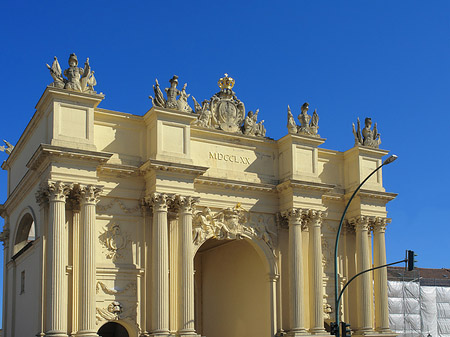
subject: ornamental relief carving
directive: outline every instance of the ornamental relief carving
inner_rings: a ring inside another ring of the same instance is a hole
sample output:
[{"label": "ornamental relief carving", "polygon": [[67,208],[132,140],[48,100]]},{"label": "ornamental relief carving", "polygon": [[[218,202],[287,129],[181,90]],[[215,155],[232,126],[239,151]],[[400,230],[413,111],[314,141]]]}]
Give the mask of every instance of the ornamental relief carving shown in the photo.
[{"label": "ornamental relief carving", "polygon": [[205,207],[202,211],[196,213],[193,217],[193,241],[195,245],[199,246],[207,240],[213,238],[218,240],[233,239],[241,239],[245,237],[253,238],[264,241],[274,253],[275,248],[277,244],[277,236],[274,217],[270,215],[250,213],[246,210],[238,203],[236,206],[227,208],[215,213],[212,212],[209,207]]},{"label": "ornamental relief carving", "polygon": [[137,286],[135,282],[131,282],[126,285],[123,289],[118,289],[110,288],[104,283],[100,281],[97,281],[96,287],[96,291],[97,295],[101,289],[105,294],[110,295],[127,294],[136,295],[137,293]]},{"label": "ornamental relief carving", "polygon": [[97,205],[97,212],[100,213],[104,213],[108,210],[112,209],[116,204],[122,212],[126,214],[130,214],[137,213],[141,210],[141,206],[138,202],[134,207],[127,207],[127,205],[119,199],[118,198],[114,198],[107,204],[101,204]]},{"label": "ornamental relief carving", "polygon": [[124,303],[117,301],[112,301],[105,307],[96,307],[96,325],[105,320],[108,321],[121,320],[128,321],[136,325],[137,307],[137,303]]},{"label": "ornamental relief carving", "polygon": [[103,247],[106,258],[112,260],[112,262],[116,262],[124,258],[126,253],[125,250],[131,241],[128,234],[123,232],[121,228],[117,223],[114,223],[108,227],[104,228],[103,233],[99,236],[99,240]]}]

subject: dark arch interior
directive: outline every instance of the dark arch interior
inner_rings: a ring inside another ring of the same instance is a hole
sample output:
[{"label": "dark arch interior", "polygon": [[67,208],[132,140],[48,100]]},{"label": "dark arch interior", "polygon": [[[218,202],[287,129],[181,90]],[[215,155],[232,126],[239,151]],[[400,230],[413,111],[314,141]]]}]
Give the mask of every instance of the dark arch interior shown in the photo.
[{"label": "dark arch interior", "polygon": [[121,324],[113,322],[109,322],[102,326],[98,331],[98,335],[102,337],[129,337],[129,335],[126,329]]},{"label": "dark arch interior", "polygon": [[26,213],[22,218],[19,224],[19,225],[15,241],[14,249],[16,254],[20,249],[21,249],[26,246],[28,242],[36,240],[35,239],[35,230],[34,221],[32,217],[29,213]]}]

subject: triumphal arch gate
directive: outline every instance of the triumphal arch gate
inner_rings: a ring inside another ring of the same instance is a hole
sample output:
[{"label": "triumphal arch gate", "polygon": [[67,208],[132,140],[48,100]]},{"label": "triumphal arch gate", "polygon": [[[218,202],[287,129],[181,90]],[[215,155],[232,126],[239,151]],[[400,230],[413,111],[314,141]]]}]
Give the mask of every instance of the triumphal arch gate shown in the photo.
[{"label": "triumphal arch gate", "polygon": [[[3,336],[157,336],[256,337],[326,335],[335,312],[334,299],[333,251],[338,222],[349,196],[360,182],[381,163],[387,151],[379,149],[379,133],[367,118],[365,128],[354,127],[355,146],[344,152],[324,149],[325,139],[319,136],[319,118],[316,110],[310,115],[307,102],[299,109],[298,123],[288,107],[286,135],[278,140],[269,139],[258,109],[249,111],[233,90],[235,83],[227,74],[219,80],[217,93],[200,102],[178,87],[178,77],[174,76],[163,91],[156,80],[151,99],[153,106],[142,116],[99,108],[104,96],[95,91],[96,80],[88,62],[80,69],[76,55],[71,54],[68,68],[63,73],[57,59],[49,67],[53,80],[37,103],[35,113],[18,142],[8,148],[9,156],[1,168],[8,170],[8,197],[0,209],[6,223],[2,233],[5,252],[3,320]],[[386,203],[396,196],[384,190],[380,170],[364,186],[350,208],[339,247],[339,281],[341,285],[358,272],[385,261]],[[386,272],[379,270],[351,286],[344,297],[341,313],[356,335],[394,335],[389,331]],[[354,139],[349,131],[341,135]]]}]

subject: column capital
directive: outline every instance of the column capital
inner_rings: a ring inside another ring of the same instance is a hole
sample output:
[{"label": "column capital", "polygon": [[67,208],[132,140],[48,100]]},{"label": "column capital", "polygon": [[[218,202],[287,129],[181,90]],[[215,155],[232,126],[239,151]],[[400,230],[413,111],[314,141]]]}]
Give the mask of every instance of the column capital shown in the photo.
[{"label": "column capital", "polygon": [[8,247],[9,246],[10,232],[9,226],[6,222],[3,229],[3,230],[0,234],[0,241],[3,243],[4,247]]},{"label": "column capital", "polygon": [[282,213],[282,216],[286,217],[288,219],[289,225],[289,226],[294,225],[303,225],[305,224],[305,220],[308,213],[307,210],[299,208],[292,208]]},{"label": "column capital", "polygon": [[[49,201],[56,201],[65,202],[66,198],[69,194],[73,188],[73,184],[61,182],[62,181],[47,181],[44,186],[45,193]],[[42,201],[42,199],[39,200]]]},{"label": "column capital", "polygon": [[372,226],[374,233],[385,233],[387,225],[391,222],[391,219],[389,218],[376,217],[373,222]]},{"label": "column capital", "polygon": [[168,194],[154,192],[150,195],[145,197],[145,202],[152,206],[153,210],[156,211],[166,211],[167,213],[168,206],[173,200],[173,196]]},{"label": "column capital", "polygon": [[45,187],[44,185],[40,185],[38,189],[35,194],[36,203],[41,207],[45,205],[44,204],[48,202],[48,187]]},{"label": "column capital", "polygon": [[373,217],[365,216],[362,215],[355,218],[353,218],[348,220],[349,224],[353,225],[357,231],[369,231],[374,219]]},{"label": "column capital", "polygon": [[194,209],[196,204],[198,203],[200,198],[196,197],[188,196],[175,195],[174,198],[174,203],[176,207],[182,213],[192,213],[193,209]]},{"label": "column capital", "polygon": [[327,216],[327,212],[325,212],[318,210],[314,210],[312,209],[308,211],[308,213],[307,218],[309,226],[314,227],[321,227],[323,220],[323,218]]},{"label": "column capital", "polygon": [[96,205],[99,200],[99,196],[102,191],[102,187],[101,186],[91,185],[81,185],[81,184],[77,186],[76,195],[77,199],[79,200],[80,204],[92,204]]}]

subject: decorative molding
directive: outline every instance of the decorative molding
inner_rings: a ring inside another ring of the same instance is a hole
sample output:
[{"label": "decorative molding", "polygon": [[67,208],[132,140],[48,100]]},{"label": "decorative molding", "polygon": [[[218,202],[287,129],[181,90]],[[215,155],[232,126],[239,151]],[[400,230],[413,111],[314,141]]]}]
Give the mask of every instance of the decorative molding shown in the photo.
[{"label": "decorative molding", "polygon": [[143,175],[146,171],[153,170],[167,171],[198,176],[203,174],[207,171],[209,167],[177,163],[167,161],[157,160],[151,159],[144,163],[139,169]]},{"label": "decorative molding", "polygon": [[102,282],[101,281],[97,281],[96,288],[96,293],[98,294],[100,290],[101,289],[105,294],[112,295],[122,294],[127,292],[129,291],[132,295],[136,295],[137,291],[137,286],[135,282],[131,282],[126,285],[126,287],[120,290],[110,288]]},{"label": "decorative molding", "polygon": [[272,184],[258,183],[250,183],[241,181],[226,179],[215,178],[213,177],[202,176],[195,179],[195,184],[200,184],[225,188],[229,189],[254,191],[267,192],[271,193],[276,192],[276,186]]},{"label": "decorative molding", "polygon": [[315,182],[306,181],[291,179],[288,180],[283,182],[277,185],[276,188],[279,192],[281,192],[290,188],[293,189],[301,190],[318,191],[323,193],[328,193],[332,191],[335,187],[335,185]]},{"label": "decorative molding", "polygon": [[0,234],[0,240],[3,244],[6,248],[7,247],[9,242],[10,236],[10,231],[9,227],[5,225],[2,232]]},{"label": "decorative molding", "polygon": [[45,191],[49,201],[60,201],[65,202],[66,198],[69,194],[73,188],[73,184],[70,184],[59,181],[53,182],[55,181],[48,181],[46,184]]},{"label": "decorative molding", "polygon": [[109,209],[115,204],[117,204],[124,213],[128,214],[135,213],[141,210],[142,205],[139,202],[138,205],[134,207],[126,207],[124,203],[119,199],[118,198],[114,198],[111,202],[105,205],[97,205],[97,212],[104,212]]},{"label": "decorative molding", "polygon": [[102,244],[106,251],[106,258],[112,260],[112,262],[116,262],[124,257],[122,252],[127,246],[131,241],[128,234],[124,234],[121,229],[119,225],[114,223],[108,228],[104,228],[104,232],[99,236],[99,240],[101,244]]},{"label": "decorative molding", "polygon": [[30,170],[37,170],[45,161],[49,162],[57,158],[79,159],[79,160],[95,162],[98,164],[102,164],[107,162],[113,154],[109,153],[93,151],[69,148],[45,144],[41,144],[26,165]]},{"label": "decorative molding", "polygon": [[394,200],[397,196],[399,194],[395,193],[392,193],[384,192],[369,190],[361,189],[358,193],[361,198],[372,199],[376,199],[383,200],[387,202]]}]

